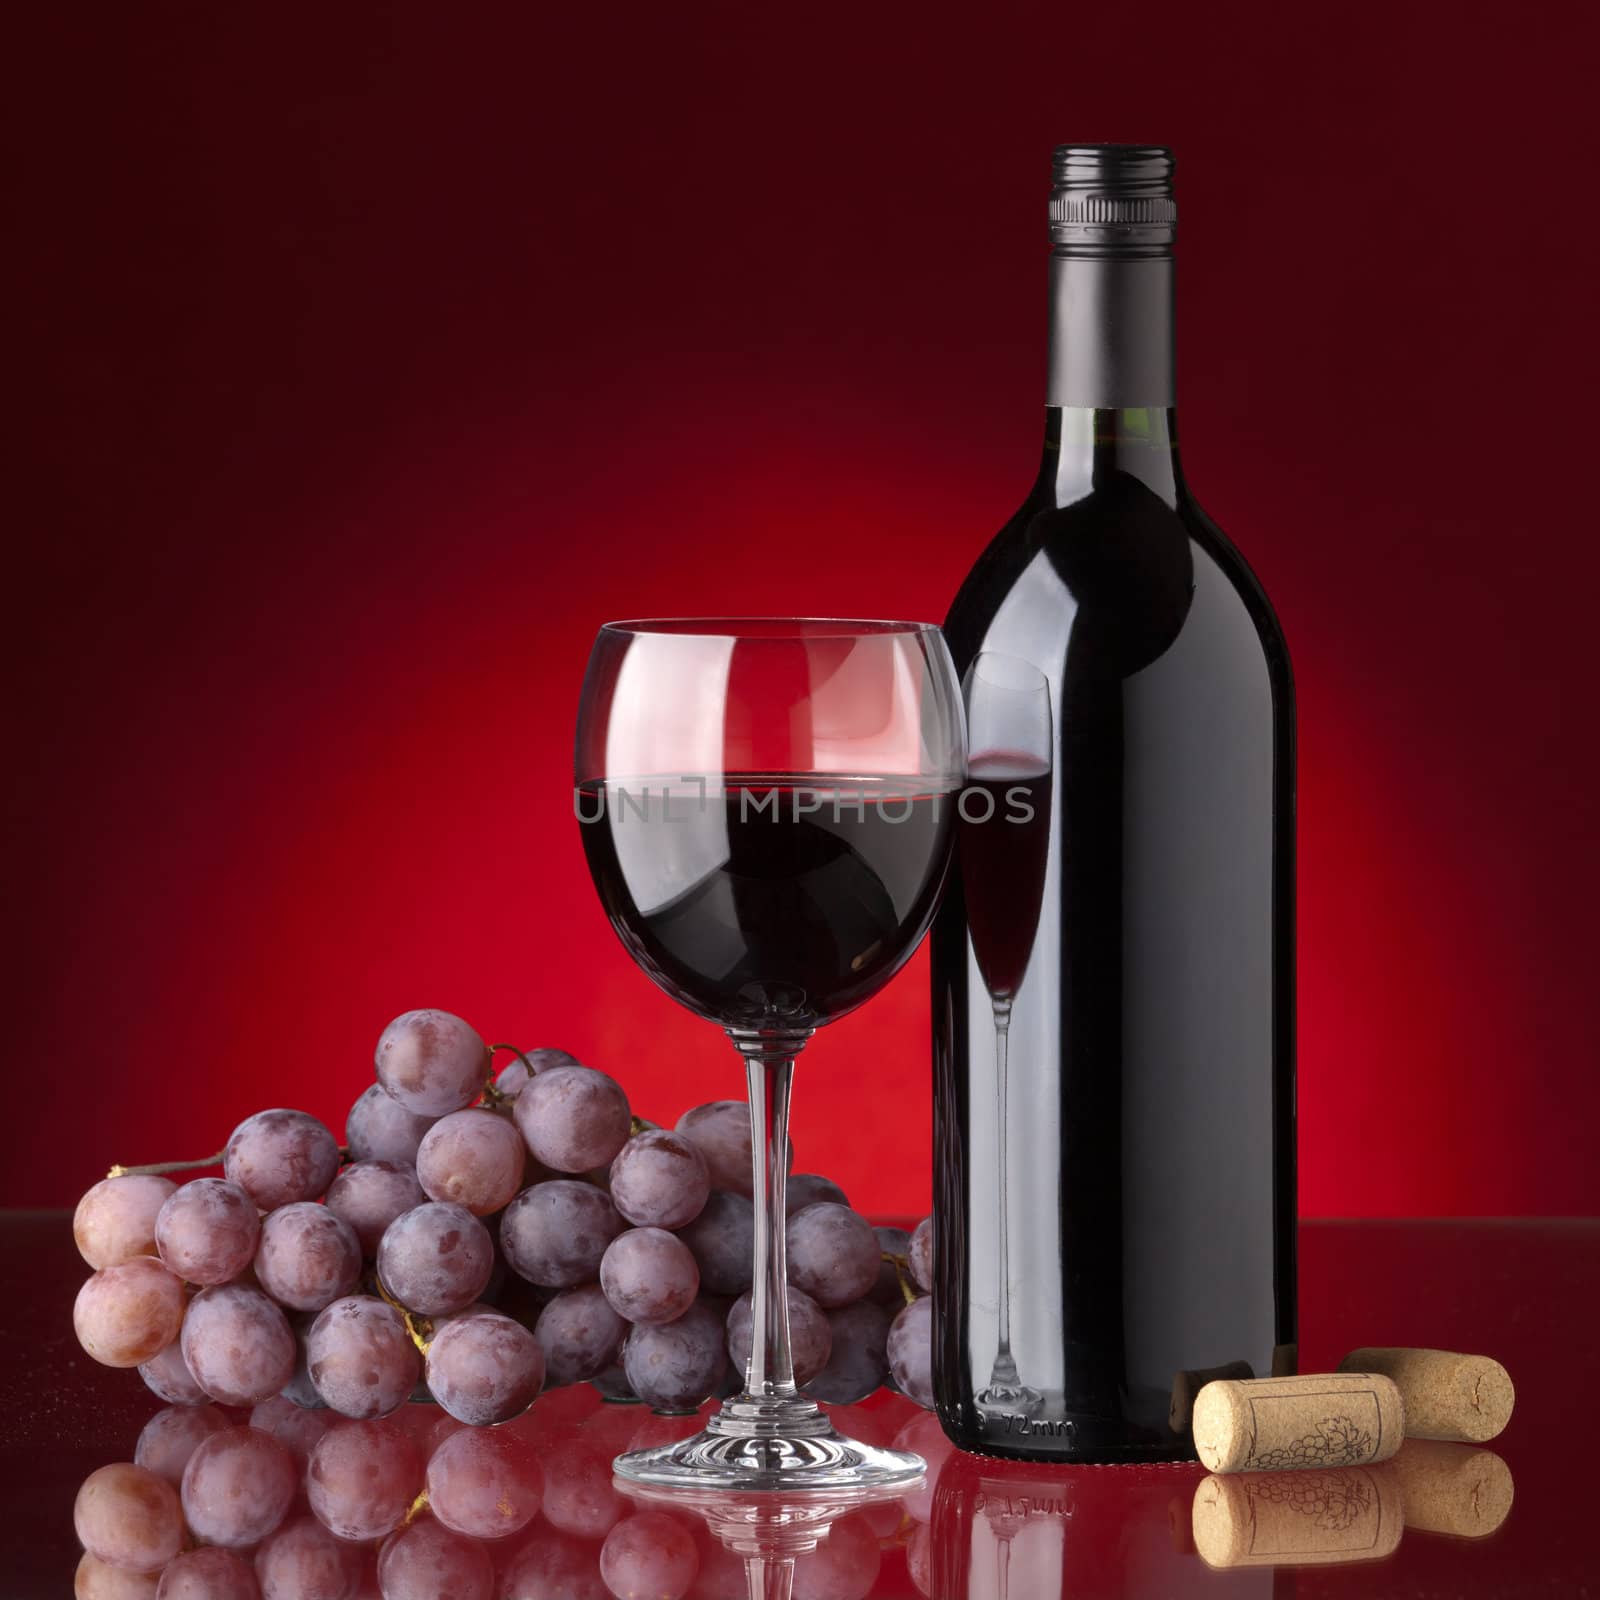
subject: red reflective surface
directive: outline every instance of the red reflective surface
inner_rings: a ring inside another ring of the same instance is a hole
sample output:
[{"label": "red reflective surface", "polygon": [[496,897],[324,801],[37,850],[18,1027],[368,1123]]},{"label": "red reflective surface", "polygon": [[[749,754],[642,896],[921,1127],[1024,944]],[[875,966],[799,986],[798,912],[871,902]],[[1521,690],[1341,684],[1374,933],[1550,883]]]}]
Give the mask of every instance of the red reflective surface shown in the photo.
[{"label": "red reflective surface", "polygon": [[[1199,1466],[1065,1469],[984,1459],[952,1450],[932,1417],[884,1392],[840,1420],[861,1437],[900,1438],[929,1459],[929,1481],[904,1499],[826,1506],[720,1496],[692,1505],[624,1496],[604,1468],[610,1452],[666,1438],[696,1422],[602,1402],[592,1390],[555,1390],[514,1425],[541,1463],[545,1510],[518,1535],[489,1548],[498,1596],[526,1600],[557,1594],[603,1598],[602,1535],[634,1518],[637,1532],[694,1569],[684,1600],[739,1600],[753,1592],[825,1600],[928,1594],[946,1600],[1183,1596],[1578,1597],[1600,1595],[1600,1534],[1591,1524],[1586,1483],[1591,1386],[1600,1350],[1600,1222],[1311,1223],[1302,1228],[1302,1369],[1326,1368],[1358,1344],[1423,1344],[1495,1355],[1517,1383],[1516,1415],[1486,1455],[1460,1447],[1411,1448],[1381,1469],[1210,1479]],[[64,1212],[0,1215],[0,1295],[11,1316],[8,1358],[0,1369],[0,1458],[6,1490],[0,1593],[13,1600],[68,1594],[78,1555],[70,1512],[80,1482],[98,1466],[131,1459],[140,1428],[161,1407],[132,1374],[97,1367],[77,1349],[69,1309],[83,1272]],[[1432,1528],[1494,1528],[1470,1538]]]}]

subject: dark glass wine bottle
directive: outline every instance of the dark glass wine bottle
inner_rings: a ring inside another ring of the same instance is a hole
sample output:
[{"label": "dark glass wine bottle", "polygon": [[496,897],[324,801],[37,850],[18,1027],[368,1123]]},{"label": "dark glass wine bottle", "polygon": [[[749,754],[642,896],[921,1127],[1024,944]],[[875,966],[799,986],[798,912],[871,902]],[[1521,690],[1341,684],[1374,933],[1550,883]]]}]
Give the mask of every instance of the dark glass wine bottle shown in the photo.
[{"label": "dark glass wine bottle", "polygon": [[[1163,1461],[1193,1456],[1188,1409],[1206,1375],[1257,1376],[1293,1369],[1295,1332],[1294,723],[1290,660],[1270,604],[1240,555],[1191,498],[1179,466],[1173,403],[1173,158],[1161,147],[1070,145],[1054,152],[1049,387],[1042,471],[1024,504],[978,559],[944,625],[957,668],[972,685],[987,658],[1044,678],[1050,805],[1029,808],[1047,830],[1046,850],[974,850],[969,826],[934,929],[936,1307],[933,1378],[940,1417],[954,1442],[980,1453],[1086,1461]],[[995,962],[973,946],[1034,906],[1034,926],[1014,929],[1000,947],[1025,952],[1023,976],[1002,994],[985,987]],[[973,766],[1005,759],[1012,732],[990,736],[968,691]],[[1043,870],[1043,885],[1017,883],[1008,861]]]}]

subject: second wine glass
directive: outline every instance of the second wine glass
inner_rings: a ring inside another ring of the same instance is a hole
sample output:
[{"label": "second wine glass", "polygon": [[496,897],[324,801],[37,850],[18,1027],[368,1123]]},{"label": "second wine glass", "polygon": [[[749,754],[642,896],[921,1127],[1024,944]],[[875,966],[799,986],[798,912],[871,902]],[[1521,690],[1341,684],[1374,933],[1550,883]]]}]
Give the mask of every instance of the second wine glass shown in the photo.
[{"label": "second wine glass", "polygon": [[1032,664],[1002,653],[981,653],[974,661],[965,682],[972,790],[988,802],[962,807],[959,853],[974,959],[990,997],[995,1027],[998,1213],[997,1292],[998,1343],[988,1387],[976,1397],[978,1405],[991,1413],[1029,1415],[1042,1403],[1039,1392],[1022,1381],[1011,1346],[1008,1057],[1011,1011],[1031,958],[1048,860],[1052,778],[1052,722],[1048,682]]}]

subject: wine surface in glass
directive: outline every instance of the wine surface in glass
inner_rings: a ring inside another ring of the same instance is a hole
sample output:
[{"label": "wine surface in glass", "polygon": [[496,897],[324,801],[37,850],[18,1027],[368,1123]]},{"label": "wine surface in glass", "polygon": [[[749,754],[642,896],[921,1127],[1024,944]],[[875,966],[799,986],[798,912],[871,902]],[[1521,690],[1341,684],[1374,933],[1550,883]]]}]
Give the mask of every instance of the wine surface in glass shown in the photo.
[{"label": "wine surface in glass", "polygon": [[813,1028],[848,1013],[875,994],[915,948],[937,903],[949,839],[957,814],[956,795],[917,777],[721,774],[699,777],[612,779],[580,785],[576,803],[589,867],[608,915],[635,960],[677,1001],[726,1027],[772,1023],[794,1028]]}]

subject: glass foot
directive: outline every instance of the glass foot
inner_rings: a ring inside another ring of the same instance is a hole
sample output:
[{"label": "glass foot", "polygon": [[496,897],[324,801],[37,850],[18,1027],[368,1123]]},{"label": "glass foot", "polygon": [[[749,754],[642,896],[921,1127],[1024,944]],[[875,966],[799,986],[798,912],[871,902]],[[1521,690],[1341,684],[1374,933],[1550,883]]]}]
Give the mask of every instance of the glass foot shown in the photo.
[{"label": "glass foot", "polygon": [[840,1434],[822,1411],[809,1401],[764,1402],[741,1397],[728,1402],[703,1432],[680,1442],[618,1456],[613,1469],[624,1480],[660,1488],[780,1491],[786,1493],[820,1493],[911,1485],[924,1474],[926,1464],[915,1454],[878,1448]]},{"label": "glass foot", "polygon": [[976,1397],[976,1406],[983,1411],[1003,1415],[1031,1415],[1039,1409],[1042,1403],[1042,1395],[1025,1384],[1001,1382],[992,1384]]}]

